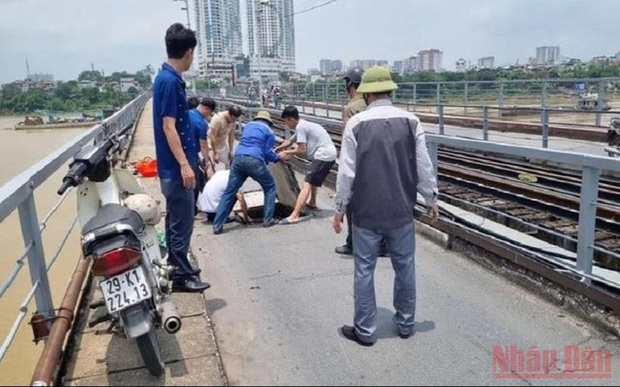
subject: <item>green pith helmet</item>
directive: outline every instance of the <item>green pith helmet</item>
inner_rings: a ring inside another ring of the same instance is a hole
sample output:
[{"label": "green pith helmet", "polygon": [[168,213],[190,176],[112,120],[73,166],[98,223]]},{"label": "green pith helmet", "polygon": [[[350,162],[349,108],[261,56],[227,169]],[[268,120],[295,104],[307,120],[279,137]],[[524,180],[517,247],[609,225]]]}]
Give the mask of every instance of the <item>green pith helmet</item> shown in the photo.
[{"label": "green pith helmet", "polygon": [[266,111],[262,110],[264,111],[259,111],[256,115],[254,119],[261,119],[267,122],[271,125],[273,125],[273,124],[270,113]]},{"label": "green pith helmet", "polygon": [[357,90],[358,93],[366,94],[371,93],[383,93],[398,89],[397,83],[393,82],[390,72],[387,68],[379,66],[373,66],[363,74],[361,83]]}]

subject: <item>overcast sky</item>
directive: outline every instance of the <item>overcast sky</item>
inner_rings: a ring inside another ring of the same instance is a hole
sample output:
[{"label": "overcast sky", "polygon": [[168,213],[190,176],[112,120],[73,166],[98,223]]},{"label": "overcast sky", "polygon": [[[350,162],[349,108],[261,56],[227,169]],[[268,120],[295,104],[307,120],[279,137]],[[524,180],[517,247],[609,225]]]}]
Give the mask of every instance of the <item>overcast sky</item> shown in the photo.
[{"label": "overcast sky", "polygon": [[[392,61],[414,55],[421,49],[436,48],[444,52],[443,67],[454,70],[454,62],[461,57],[474,63],[482,56],[496,56],[496,66],[522,61],[535,55],[535,47],[546,45],[560,45],[562,56],[586,59],[599,55],[613,55],[620,50],[620,0],[339,0],[320,8],[295,16],[297,70],[305,73],[309,67],[319,67],[320,58],[341,59],[347,65],[352,59],[384,59]],[[0,84],[25,78],[27,58],[32,72],[50,72],[58,79],[71,79],[92,65],[108,73],[124,70],[135,71],[149,64],[158,67],[165,58],[164,31],[173,22],[186,22],[186,11],[180,11],[181,3],[168,0],[0,0]],[[323,3],[327,0],[295,0],[296,12]],[[243,10],[246,0],[241,0]]]}]

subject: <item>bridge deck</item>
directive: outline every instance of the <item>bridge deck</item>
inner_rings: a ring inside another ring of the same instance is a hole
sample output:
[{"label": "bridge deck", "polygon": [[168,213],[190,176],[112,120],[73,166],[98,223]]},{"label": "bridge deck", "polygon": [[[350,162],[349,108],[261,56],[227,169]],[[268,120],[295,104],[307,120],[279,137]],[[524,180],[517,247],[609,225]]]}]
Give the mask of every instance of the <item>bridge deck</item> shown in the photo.
[{"label": "bridge deck", "polygon": [[[334,235],[330,225],[333,192],[323,187],[319,192],[318,204],[323,209],[308,221],[295,225],[264,229],[259,226],[226,225],[225,234],[214,236],[209,226],[197,222],[192,242],[192,250],[202,271],[202,277],[213,285],[204,295],[175,294],[174,299],[183,317],[183,330],[176,336],[159,333],[168,369],[163,380],[153,379],[142,366],[135,345],[123,339],[82,328],[74,360],[67,375],[68,385],[144,385],[211,384],[296,385],[349,385],[526,384],[617,384],[620,373],[620,347],[616,338],[599,331],[532,293],[511,283],[421,235],[417,235],[417,278],[418,302],[415,336],[405,341],[398,337],[391,321],[393,276],[389,258],[380,258],[375,275],[378,309],[378,344],[368,349],[339,337],[337,330],[342,324],[351,324],[353,308],[353,260],[334,254],[333,248],[343,243],[344,235]],[[548,379],[510,377],[500,380],[494,377],[493,351],[495,346],[515,345],[526,351],[533,345],[539,351],[556,350],[561,374],[548,374]],[[564,379],[572,373],[564,364],[566,346],[611,350],[611,378],[597,379]],[[150,113],[148,109],[142,117],[131,160],[153,154]],[[147,182],[153,194],[158,194],[157,180]],[[222,363],[227,380],[220,374],[219,359]]]}]

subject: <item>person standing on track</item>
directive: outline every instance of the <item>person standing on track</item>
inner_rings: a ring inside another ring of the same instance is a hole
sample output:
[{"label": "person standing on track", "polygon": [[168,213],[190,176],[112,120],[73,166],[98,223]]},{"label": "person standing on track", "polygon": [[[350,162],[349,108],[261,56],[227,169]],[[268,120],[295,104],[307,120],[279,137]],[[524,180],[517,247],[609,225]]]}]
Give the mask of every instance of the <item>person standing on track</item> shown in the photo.
[{"label": "person standing on track", "polygon": [[366,110],[354,116],[348,121],[343,134],[335,199],[336,211],[332,224],[336,233],[340,233],[346,209],[350,204],[352,213],[353,251],[355,264],[354,285],[354,326],[343,325],[341,332],[344,337],[364,346],[372,346],[376,341],[377,312],[374,283],[374,275],[381,239],[385,237],[395,273],[393,304],[396,310],[393,320],[401,338],[405,339],[413,335],[416,299],[414,254],[415,246],[415,237],[412,218],[418,192],[422,193],[433,222],[439,217],[437,184],[432,164],[426,146],[424,131],[418,118],[413,114],[393,106],[390,95],[398,87],[392,80],[390,72],[386,68],[375,66],[364,73],[358,92],[363,94],[368,106]]}]

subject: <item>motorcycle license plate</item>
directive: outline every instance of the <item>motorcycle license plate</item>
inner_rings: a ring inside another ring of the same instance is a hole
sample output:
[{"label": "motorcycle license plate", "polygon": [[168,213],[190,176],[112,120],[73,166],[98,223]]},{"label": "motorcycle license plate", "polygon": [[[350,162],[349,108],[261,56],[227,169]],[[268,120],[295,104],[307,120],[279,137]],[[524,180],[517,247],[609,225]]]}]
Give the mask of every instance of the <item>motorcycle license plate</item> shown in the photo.
[{"label": "motorcycle license plate", "polygon": [[151,290],[146,279],[142,268],[139,267],[129,270],[123,273],[100,282],[100,287],[103,294],[108,311],[111,313],[120,311],[130,306],[138,303],[151,297]]}]

